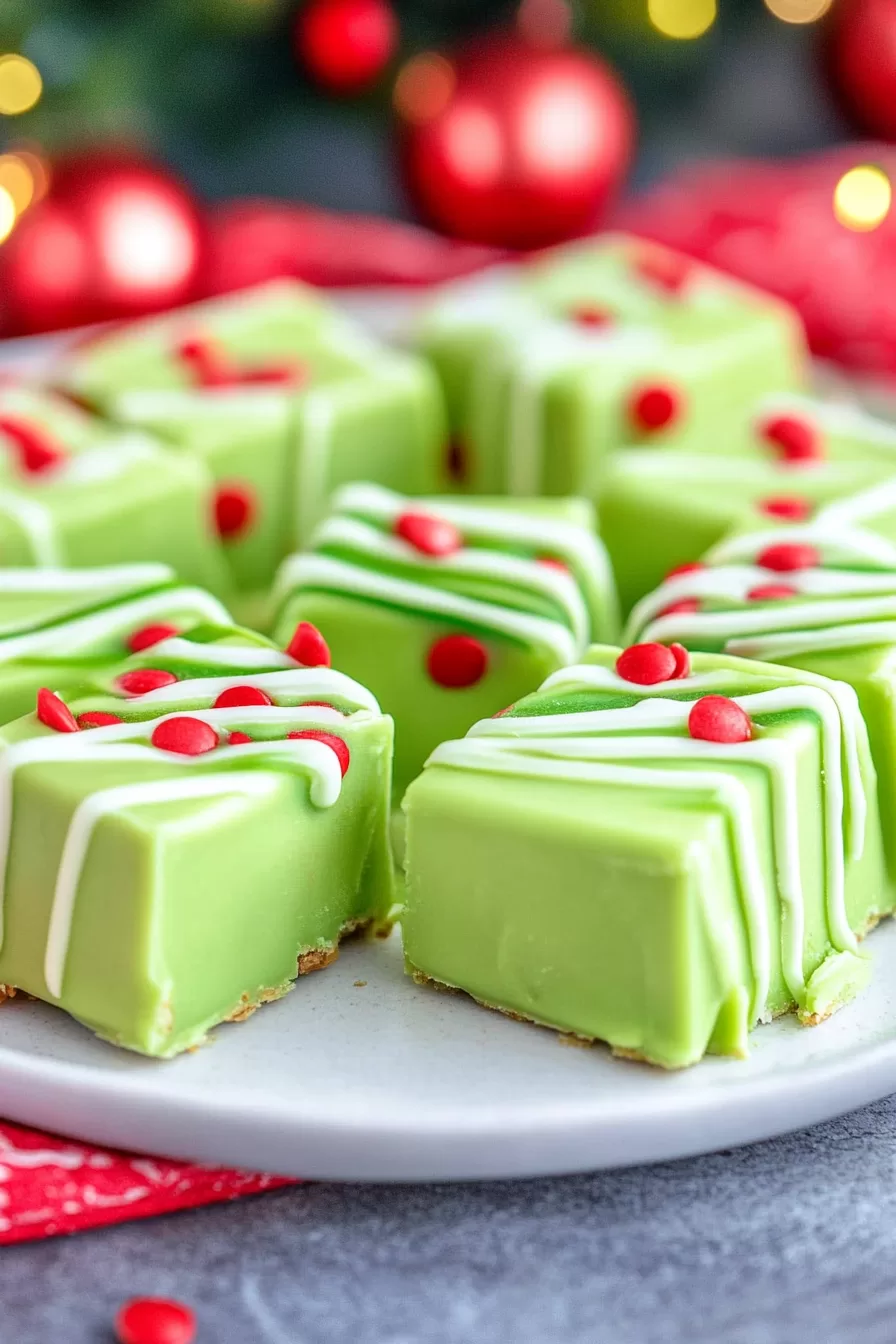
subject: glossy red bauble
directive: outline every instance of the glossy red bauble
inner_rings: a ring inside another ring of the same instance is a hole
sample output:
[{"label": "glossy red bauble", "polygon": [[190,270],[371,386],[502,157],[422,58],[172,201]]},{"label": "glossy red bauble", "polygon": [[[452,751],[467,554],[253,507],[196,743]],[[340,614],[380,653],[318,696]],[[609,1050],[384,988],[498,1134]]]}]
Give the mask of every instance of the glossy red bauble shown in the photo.
[{"label": "glossy red bauble", "polygon": [[379,79],[396,50],[399,34],[396,16],[389,0],[307,0],[298,12],[294,36],[296,54],[303,66],[316,82],[330,92],[341,95],[354,95],[364,92]]}]

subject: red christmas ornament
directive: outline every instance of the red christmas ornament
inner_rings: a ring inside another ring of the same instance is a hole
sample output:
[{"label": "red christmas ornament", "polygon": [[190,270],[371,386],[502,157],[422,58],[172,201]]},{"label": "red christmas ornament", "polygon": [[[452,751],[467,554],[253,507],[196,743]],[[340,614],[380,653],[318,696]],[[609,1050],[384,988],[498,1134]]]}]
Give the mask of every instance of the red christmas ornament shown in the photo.
[{"label": "red christmas ornament", "polygon": [[350,761],[350,749],[343,739],[333,734],[318,729],[308,729],[288,733],[287,738],[291,740],[307,739],[318,741],[330,747],[338,758],[343,778],[349,769]]},{"label": "red christmas ornament", "polygon": [[731,699],[720,695],[706,695],[695,702],[688,718],[688,731],[692,738],[723,744],[733,744],[749,741],[752,736],[752,723],[745,711]]},{"label": "red christmas ornament", "polygon": [[178,716],[165,720],[156,726],[151,736],[151,744],[161,750],[192,756],[204,754],[218,747],[218,735],[214,728],[203,720],[190,716]]},{"label": "red christmas ornament", "polygon": [[510,35],[483,40],[460,55],[453,65],[441,59],[430,61],[431,97],[423,80],[416,96],[398,100],[405,127],[405,168],[410,190],[422,213],[451,236],[507,247],[540,247],[589,231],[599,221],[625,175],[633,152],[634,120],[629,99],[611,68],[592,53],[571,49],[552,50]]},{"label": "red christmas ornament", "polygon": [[652,384],[637,388],[630,398],[628,405],[629,418],[632,425],[639,432],[651,434],[670,427],[680,416],[683,406],[683,398],[681,392],[673,386],[664,384]]},{"label": "red christmas ornament", "polygon": [[36,711],[39,721],[46,726],[59,732],[69,733],[78,731],[79,725],[68,706],[53,692],[46,688],[40,688],[37,694],[37,700]]},{"label": "red christmas ornament", "polygon": [[481,680],[488,668],[488,651],[480,641],[466,634],[453,634],[435,641],[430,648],[427,659],[427,670],[432,680],[445,688],[456,689],[472,686]]},{"label": "red christmas ornament", "polygon": [[432,515],[414,512],[405,512],[398,517],[394,526],[395,533],[417,550],[426,555],[436,557],[449,556],[462,548],[463,542],[461,535],[457,528],[450,522]]},{"label": "red christmas ornament", "polygon": [[182,304],[195,296],[204,255],[203,225],[194,201],[178,179],[154,164],[122,154],[92,152],[59,161],[53,168],[51,193],[47,199],[25,213],[1,251],[0,272],[7,326],[11,331],[25,333],[51,330],[99,320],[124,319]]},{"label": "red christmas ornament", "polygon": [[640,685],[654,685],[673,679],[676,675],[677,658],[672,649],[662,644],[649,642],[631,646],[622,651],[616,662],[616,672],[624,680]]},{"label": "red christmas ornament", "polygon": [[287,654],[305,667],[331,667],[331,654],[325,639],[317,628],[309,622],[300,622],[286,650]]},{"label": "red christmas ornament", "polygon": [[196,1337],[196,1323],[194,1313],[183,1304],[167,1299],[144,1298],[131,1300],[121,1308],[115,1319],[115,1335],[120,1344],[192,1344]]},{"label": "red christmas ornament", "polygon": [[399,35],[396,15],[388,0],[308,0],[298,13],[294,36],[296,56],[317,83],[332,93],[347,96],[363,93],[379,79],[396,50]]},{"label": "red christmas ornament", "polygon": [[815,548],[805,543],[789,543],[783,542],[773,544],[765,548],[757,557],[756,563],[762,567],[777,572],[791,572],[815,567],[820,564],[820,556]]},{"label": "red christmas ornament", "polygon": [[142,651],[179,634],[178,628],[170,624],[160,623],[145,626],[133,632],[127,639],[127,645],[131,652],[136,653]]},{"label": "red christmas ornament", "polygon": [[262,689],[249,685],[241,685],[227,688],[218,695],[213,704],[213,708],[225,708],[257,706],[271,706],[273,703],[271,699]]},{"label": "red christmas ornament", "polygon": [[80,729],[86,729],[107,726],[124,722],[122,718],[118,715],[101,711],[88,711],[78,716],[77,722]]},{"label": "red christmas ornament", "polygon": [[797,590],[791,586],[784,584],[768,584],[757,586],[748,591],[747,598],[751,601],[760,601],[781,600],[796,596]]},{"label": "red christmas ornament", "polygon": [[896,140],[896,10],[890,0],[848,0],[848,3],[835,5],[830,23],[827,50],[828,65],[834,84],[844,103],[862,130],[890,141]]}]

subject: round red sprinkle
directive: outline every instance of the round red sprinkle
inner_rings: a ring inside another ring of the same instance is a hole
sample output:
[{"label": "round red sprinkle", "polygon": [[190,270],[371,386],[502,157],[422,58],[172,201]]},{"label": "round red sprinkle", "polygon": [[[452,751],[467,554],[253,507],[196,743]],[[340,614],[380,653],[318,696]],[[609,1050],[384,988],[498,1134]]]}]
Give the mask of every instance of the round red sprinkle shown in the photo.
[{"label": "round red sprinkle", "polygon": [[571,573],[566,562],[556,557],[548,555],[540,555],[536,557],[539,563],[567,574]]},{"label": "round red sprinkle", "polygon": [[670,569],[665,576],[666,580],[682,575],[703,570],[705,567],[703,563],[699,561],[693,561],[680,564]]},{"label": "round red sprinkle", "polygon": [[173,637],[179,634],[178,628],[169,624],[160,623],[145,626],[133,632],[126,641],[130,650],[135,653],[142,651],[169,638]]},{"label": "round red sprinkle", "polygon": [[629,419],[635,429],[647,433],[654,433],[669,427],[680,418],[683,408],[683,397],[680,391],[673,386],[665,384],[652,384],[636,389],[629,399],[628,408]]},{"label": "round red sprinkle", "polygon": [[818,460],[823,457],[823,446],[820,432],[812,423],[796,416],[786,414],[773,417],[765,421],[761,427],[761,435],[778,453],[785,462],[794,462]]},{"label": "round red sprinkle", "polygon": [[685,647],[678,643],[674,643],[669,646],[669,651],[674,655],[675,661],[675,670],[672,679],[682,679],[688,677],[691,669],[689,652]]},{"label": "round red sprinkle", "polygon": [[753,601],[759,601],[782,600],[797,595],[797,590],[791,586],[784,584],[769,584],[756,586],[747,592],[747,599]]},{"label": "round red sprinkle", "polygon": [[64,461],[66,454],[62,449],[51,441],[43,429],[12,416],[1,416],[0,421],[0,432],[15,443],[21,468],[28,474],[41,474],[58,466]]},{"label": "round red sprinkle", "polygon": [[409,511],[400,515],[396,520],[394,526],[395,534],[403,539],[421,553],[436,557],[448,556],[462,549],[463,543],[459,530],[451,523],[446,520],[427,514]]},{"label": "round red sprinkle", "polygon": [[701,608],[701,603],[699,598],[684,598],[667,605],[657,613],[657,617],[662,617],[672,615],[692,614],[698,612]]},{"label": "round red sprinkle", "polygon": [[706,695],[695,702],[688,717],[688,731],[692,738],[718,743],[731,744],[749,741],[752,736],[752,723],[745,711],[731,699],[720,695]]},{"label": "round red sprinkle", "polygon": [[770,516],[785,520],[799,522],[807,518],[811,510],[810,501],[797,496],[779,496],[762,500],[759,506],[760,510]]},{"label": "round red sprinkle", "polygon": [[616,662],[616,672],[624,680],[641,685],[652,685],[676,678],[677,657],[669,647],[658,643],[648,642],[628,647],[620,654]]},{"label": "round red sprinkle", "polygon": [[152,745],[162,750],[192,756],[207,753],[218,746],[218,735],[214,728],[203,720],[190,716],[180,716],[164,720],[154,728],[151,738]]},{"label": "round red sprinkle", "polygon": [[487,649],[480,641],[466,634],[453,634],[439,639],[432,644],[427,655],[427,671],[432,680],[439,685],[452,689],[469,687],[479,682],[487,671],[489,658]]},{"label": "round red sprinkle", "polygon": [[116,685],[128,695],[139,696],[174,683],[179,679],[168,670],[149,668],[139,668],[125,673],[117,678]]},{"label": "round red sprinkle", "polygon": [[341,738],[333,734],[321,730],[311,729],[289,732],[287,736],[290,740],[307,739],[318,741],[330,747],[338,758],[343,778],[349,769],[350,761],[350,751],[346,742]]},{"label": "round red sprinkle", "polygon": [[304,666],[309,667],[323,666],[328,668],[331,664],[331,657],[329,647],[319,630],[310,622],[300,622],[286,650],[287,654]]},{"label": "round red sprinkle", "polygon": [[269,706],[273,704],[271,699],[262,689],[249,685],[241,685],[227,688],[220,693],[214,702],[213,708],[225,708],[251,706]]},{"label": "round red sprinkle", "polygon": [[602,328],[612,324],[614,319],[613,314],[608,310],[597,305],[586,304],[576,308],[573,313],[574,320],[582,327],[594,329]]},{"label": "round red sprinkle", "polygon": [[689,258],[677,253],[657,249],[643,252],[635,258],[634,269],[642,279],[667,291],[667,293],[676,295],[681,292],[693,270],[693,264]]},{"label": "round red sprinkle", "polygon": [[38,689],[36,711],[38,719],[46,726],[59,732],[69,733],[78,731],[78,724],[70,709],[57,695],[47,688]]},{"label": "round red sprinkle", "polygon": [[235,731],[230,734],[228,741],[228,745],[238,745],[251,743],[255,740],[243,731]]},{"label": "round red sprinkle", "polygon": [[257,511],[256,501],[254,491],[247,484],[231,482],[220,486],[215,493],[214,502],[214,520],[219,535],[224,539],[233,540],[246,531],[253,521]]},{"label": "round red sprinkle", "polygon": [[757,557],[757,565],[776,572],[790,572],[814,567],[820,564],[819,552],[812,546],[805,543],[789,543],[783,542],[769,545]]},{"label": "round red sprinkle", "polygon": [[192,1344],[196,1337],[196,1323],[194,1313],[186,1306],[170,1299],[154,1298],[144,1298],[131,1300],[120,1309],[115,1319],[115,1332],[119,1344]]},{"label": "round red sprinkle", "polygon": [[125,721],[118,715],[101,711],[88,711],[78,716],[77,723],[80,728],[87,729],[121,723]]}]

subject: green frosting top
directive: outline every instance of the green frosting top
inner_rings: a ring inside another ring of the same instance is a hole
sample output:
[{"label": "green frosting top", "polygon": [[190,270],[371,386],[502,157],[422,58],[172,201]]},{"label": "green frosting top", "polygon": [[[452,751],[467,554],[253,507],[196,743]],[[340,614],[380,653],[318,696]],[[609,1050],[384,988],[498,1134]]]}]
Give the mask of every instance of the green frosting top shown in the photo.
[{"label": "green frosting top", "polygon": [[[864,722],[853,689],[825,678],[732,658],[685,654],[670,679],[646,686],[628,679],[617,670],[618,650],[596,645],[579,664],[552,674],[538,691],[501,716],[475,724],[465,739],[439,745],[426,766],[570,781],[701,799],[720,807],[727,816],[748,933],[753,976],[752,1017],[763,1012],[769,984],[768,892],[757,858],[758,834],[750,794],[737,767],[750,764],[768,773],[776,896],[787,916],[782,921],[782,960],[788,988],[797,1004],[804,1001],[803,944],[804,910],[800,862],[799,803],[794,745],[786,726],[795,719],[813,725],[821,751],[825,869],[825,901],[830,945],[837,951],[855,954],[857,946],[846,911],[845,863],[862,855],[868,821],[867,795],[874,797],[875,780]],[[708,696],[723,697],[749,717],[749,740],[703,739],[690,728],[694,703]],[[733,958],[723,927],[714,930],[721,956]]]},{"label": "green frosting top", "polygon": [[606,636],[615,627],[616,607],[611,573],[605,551],[589,527],[590,511],[579,501],[556,501],[550,505],[429,499],[413,500],[366,483],[347,487],[334,496],[334,513],[314,534],[311,551],[290,557],[282,566],[274,587],[274,610],[278,611],[297,589],[317,589],[425,613],[443,614],[476,628],[500,633],[523,644],[546,647],[563,662],[576,657],[595,634]]}]

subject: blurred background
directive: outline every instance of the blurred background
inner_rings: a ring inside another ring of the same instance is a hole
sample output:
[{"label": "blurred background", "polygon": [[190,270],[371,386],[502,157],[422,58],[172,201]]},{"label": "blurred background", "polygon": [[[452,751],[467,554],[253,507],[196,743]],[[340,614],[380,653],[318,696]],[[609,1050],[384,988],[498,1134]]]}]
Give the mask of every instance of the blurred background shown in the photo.
[{"label": "blurred background", "polygon": [[[2,0],[0,7],[0,334],[19,334],[143,312],[286,272],[324,284],[425,283],[469,270],[507,249],[538,247],[576,236],[616,218],[804,300],[809,280],[790,273],[811,234],[818,254],[838,249],[865,271],[891,249],[889,140],[896,137],[896,0]],[[883,368],[896,354],[867,353],[868,339],[850,333],[851,358]],[[430,226],[445,238],[347,217],[344,212]],[[744,155],[785,160],[775,173],[745,176]],[[792,241],[770,262],[771,227]],[[661,182],[634,210],[617,203]],[[841,340],[825,329],[815,344]],[[793,215],[796,190],[805,208]]]}]

